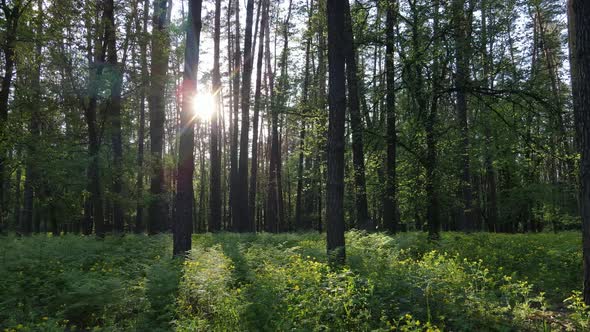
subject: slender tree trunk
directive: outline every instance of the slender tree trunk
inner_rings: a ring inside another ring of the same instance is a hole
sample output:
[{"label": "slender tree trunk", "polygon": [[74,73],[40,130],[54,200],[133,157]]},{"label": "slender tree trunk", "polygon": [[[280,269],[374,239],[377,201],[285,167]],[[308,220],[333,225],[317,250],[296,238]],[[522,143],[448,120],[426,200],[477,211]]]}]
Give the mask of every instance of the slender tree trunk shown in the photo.
[{"label": "slender tree trunk", "polygon": [[267,20],[266,29],[266,38],[265,43],[266,53],[265,57],[266,61],[266,70],[268,78],[268,84],[270,104],[268,108],[270,114],[269,129],[269,139],[267,143],[269,150],[268,155],[269,159],[267,200],[266,204],[265,229],[268,232],[277,232],[279,223],[278,218],[278,188],[276,171],[276,160],[274,156],[277,152],[272,149],[278,149],[278,115],[276,111],[276,107],[274,83],[274,73],[271,65],[270,44],[270,24]]},{"label": "slender tree trunk", "polygon": [[[259,31],[259,44],[256,67],[256,76],[254,104],[253,129],[252,148],[251,172],[249,192],[249,219],[251,224],[256,225],[255,218],[257,185],[258,165],[258,137],[259,115],[261,104],[261,91],[262,71],[264,51],[264,41],[266,25],[268,18],[269,5],[268,0],[262,0],[260,4],[262,12],[262,16]],[[255,226],[250,229],[252,230],[256,230]]]},{"label": "slender tree trunk", "polygon": [[[271,192],[269,204],[273,209],[269,215],[276,233],[286,228],[286,224],[282,184],[282,174],[281,145],[279,125],[279,114],[285,107],[288,90],[289,86],[287,65],[288,55],[288,30],[291,15],[292,5],[292,1],[290,1],[286,18],[283,25],[283,49],[280,63],[281,69],[281,73],[278,84],[278,91],[272,95],[271,110],[271,123],[272,127],[271,138],[271,142],[269,192]],[[276,37],[275,39],[275,50],[276,48]]]},{"label": "slender tree trunk", "polygon": [[239,121],[240,95],[240,88],[241,56],[239,13],[240,4],[239,0],[236,0],[235,7],[235,44],[234,55],[233,78],[233,118],[231,134],[230,157],[230,192],[231,218],[232,229],[236,231],[240,211],[239,198],[240,200],[239,185],[238,145]]},{"label": "slender tree trunk", "polygon": [[568,5],[569,37],[573,101],[574,117],[578,147],[581,154],[580,163],[580,194],[583,240],[583,249],[584,283],[583,295],[585,304],[590,306],[590,80],[590,2],[583,0],[569,0]]},{"label": "slender tree trunk", "polygon": [[346,101],[345,72],[345,62],[346,40],[343,35],[345,28],[345,16],[346,6],[343,0],[327,0],[328,35],[328,56],[329,78],[329,118],[327,152],[327,173],[326,212],[327,234],[327,248],[329,260],[334,264],[340,265],[345,262],[344,217],[344,142]]},{"label": "slender tree trunk", "polygon": [[[434,56],[432,68],[433,78],[432,82],[431,103],[425,126],[427,151],[426,156],[426,192],[428,205],[427,212],[429,239],[437,241],[440,237],[440,212],[438,192],[438,182],[436,170],[437,168],[437,154],[436,141],[437,139],[435,131],[437,121],[439,100],[438,95],[440,91],[440,81],[444,80],[440,72],[440,56]],[[433,49],[436,53],[440,47],[440,28],[439,24],[440,16],[439,10],[440,6],[440,0],[434,0],[433,10],[434,28],[433,32],[434,38]]]},{"label": "slender tree trunk", "polygon": [[[85,105],[85,118],[88,130],[88,149],[89,157],[88,176],[89,180],[88,187],[88,191],[90,194],[90,202],[87,206],[93,212],[84,212],[93,221],[95,234],[99,237],[103,237],[105,233],[104,212],[101,184],[100,163],[100,136],[98,122],[98,87],[102,78],[102,74],[106,55],[106,48],[102,46],[103,39],[101,35],[92,36],[93,27],[93,23],[90,18],[86,23],[88,32],[87,37],[87,56],[89,64],[89,82],[87,88],[88,101]],[[89,234],[92,229],[92,224],[88,223],[85,234]],[[94,37],[94,51],[93,53],[92,41]]]},{"label": "slender tree trunk", "polygon": [[166,211],[166,195],[164,183],[164,176],[163,156],[165,127],[165,90],[166,86],[169,52],[169,39],[167,31],[167,22],[166,20],[168,0],[154,0],[154,9],[152,39],[152,55],[149,110],[150,132],[150,155],[151,169],[149,214],[148,229],[148,234],[155,234],[166,230],[168,215]]},{"label": "slender tree trunk", "polygon": [[240,211],[236,216],[236,231],[241,232],[251,231],[251,226],[249,221],[248,208],[248,148],[250,124],[249,116],[252,66],[252,34],[253,18],[254,0],[248,0],[246,8],[246,21],[244,41],[244,60],[242,73],[241,102],[241,122],[240,143],[238,172],[239,176],[238,181],[238,190],[239,194],[238,205]]},{"label": "slender tree trunk", "polygon": [[35,55],[36,59],[35,64],[35,69],[30,72],[30,83],[33,91],[33,95],[28,106],[31,111],[29,124],[30,140],[27,145],[26,176],[24,186],[24,215],[21,232],[26,235],[31,233],[33,225],[33,220],[35,193],[40,191],[34,189],[39,185],[38,172],[36,165],[35,157],[38,153],[37,146],[40,141],[41,121],[40,117],[41,115],[41,87],[40,83],[41,71],[41,54],[42,50],[41,39],[44,19],[42,5],[41,1],[38,1],[38,8],[36,34],[36,43],[35,47],[36,51]]},{"label": "slender tree trunk", "polygon": [[209,228],[209,232],[216,232],[221,230],[221,162],[219,143],[219,125],[221,97],[220,54],[220,32],[221,10],[221,0],[215,0],[215,7],[214,30],[214,61],[212,77],[212,85],[215,102],[215,109],[211,118],[210,137],[210,205]]},{"label": "slender tree trunk", "polygon": [[179,154],[175,218],[173,229],[173,255],[182,257],[191,247],[191,238],[193,227],[193,193],[194,155],[194,120],[192,102],[196,92],[199,49],[201,26],[201,14],[202,0],[189,1],[189,9],[185,52],[184,56],[185,60],[182,87],[182,111],[180,119],[180,137]]},{"label": "slender tree trunk", "polygon": [[387,150],[385,170],[386,170],[383,221],[385,230],[394,233],[398,231],[396,188],[396,141],[397,143],[396,133],[395,86],[394,49],[395,38],[394,31],[397,2],[394,0],[387,0],[386,27],[386,58],[385,62],[386,72],[386,134]]},{"label": "slender tree trunk", "polygon": [[[8,104],[15,64],[15,47],[18,27],[20,18],[25,8],[21,7],[22,5],[21,1],[14,1],[11,8],[3,1],[1,8],[4,14],[6,29],[4,37],[4,44],[3,48],[4,58],[4,75],[2,78],[0,88],[0,135],[3,135],[5,130],[8,119]],[[7,200],[6,192],[8,187],[8,178],[6,174],[6,170],[7,154],[3,147],[0,150],[0,230],[4,224],[5,209]]]},{"label": "slender tree trunk", "polygon": [[357,220],[356,220],[355,228],[372,230],[373,226],[369,216],[366,189],[365,167],[363,145],[363,135],[364,127],[360,111],[358,70],[357,67],[356,55],[349,1],[344,1],[345,7],[345,28],[344,32],[345,44],[346,66],[348,97],[348,107],[350,114],[350,121],[352,132],[352,145],[355,188],[355,206]]},{"label": "slender tree trunk", "polygon": [[[306,118],[309,108],[309,96],[310,74],[311,43],[311,33],[306,42],[306,49],[305,54],[306,58],[305,62],[302,103],[302,113],[300,126],[299,145],[299,155],[297,175],[297,186],[295,214],[295,228],[298,230],[303,230],[310,229],[309,219],[308,215],[309,211],[304,210],[304,196],[303,194],[304,178],[303,172],[304,168],[305,140],[306,132]],[[309,5],[308,24],[311,28],[313,9],[313,0]]]},{"label": "slender tree trunk", "polygon": [[[23,168],[19,167],[16,169],[15,180],[15,196],[14,209],[15,225],[20,226],[21,224],[21,198],[22,194],[21,189],[22,173],[22,169]],[[22,154],[18,151],[17,156],[19,156]],[[0,225],[0,233],[2,232],[2,228]]]},{"label": "slender tree trunk", "polygon": [[456,105],[458,117],[460,134],[461,176],[461,180],[462,208],[459,214],[459,226],[461,230],[468,231],[474,230],[473,215],[472,211],[473,197],[471,182],[471,174],[469,150],[470,149],[468,124],[467,93],[469,78],[469,61],[468,50],[469,46],[468,29],[468,24],[464,6],[465,0],[453,0],[452,7],[454,22],[456,69],[455,85],[456,93]]},{"label": "slender tree trunk", "polygon": [[141,79],[140,102],[139,127],[138,132],[138,150],[137,163],[138,167],[137,182],[137,193],[138,199],[136,217],[135,232],[139,233],[143,232],[145,228],[144,221],[144,157],[145,131],[146,92],[149,84],[149,80],[147,56],[147,49],[148,35],[147,28],[149,13],[149,4],[150,0],[144,0],[142,28],[137,30],[141,31],[140,38],[140,53]]},{"label": "slender tree trunk", "polygon": [[[225,117],[221,124],[224,131],[224,149],[225,165],[224,169],[229,169],[229,177],[226,171],[224,173],[224,178],[225,182],[223,198],[224,198],[223,206],[224,214],[224,230],[229,230],[231,222],[231,205],[233,170],[231,161],[233,157],[233,123],[233,116],[234,112],[233,105],[233,82],[235,74],[233,71],[233,46],[231,24],[231,20],[233,12],[232,3],[234,1],[230,0],[227,6],[227,20],[226,24],[227,34],[227,43],[228,87],[228,95],[229,99],[228,106],[229,114],[228,119],[229,125],[228,132],[225,132]],[[229,155],[227,147],[229,144]]]},{"label": "slender tree trunk", "polygon": [[111,93],[108,105],[109,109],[107,112],[110,120],[111,139],[113,152],[113,176],[112,191],[114,195],[113,206],[113,230],[119,233],[124,231],[124,214],[121,202],[123,180],[122,159],[121,107],[122,71],[117,59],[116,28],[114,10],[114,0],[109,0],[105,2],[105,35],[107,51],[107,61],[110,74],[111,84]]},{"label": "slender tree trunk", "polygon": [[[484,155],[486,191],[487,229],[493,231],[497,223],[497,217],[498,213],[497,204],[496,180],[495,171],[493,164],[493,147],[491,122],[492,110],[486,109],[484,112],[484,137],[485,141],[484,150]],[[493,88],[493,81],[490,77],[492,61],[488,52],[488,27],[487,22],[489,11],[487,0],[481,1],[482,11],[482,34],[483,64],[483,83],[485,88]],[[490,108],[483,105],[484,108]]]}]

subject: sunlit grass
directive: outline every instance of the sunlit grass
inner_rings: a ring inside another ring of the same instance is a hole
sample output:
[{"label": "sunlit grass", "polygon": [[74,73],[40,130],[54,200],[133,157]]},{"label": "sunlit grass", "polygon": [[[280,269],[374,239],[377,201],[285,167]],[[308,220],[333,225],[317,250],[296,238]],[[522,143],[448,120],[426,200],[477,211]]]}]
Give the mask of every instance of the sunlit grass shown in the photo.
[{"label": "sunlit grass", "polygon": [[171,259],[171,240],[170,235],[109,237],[103,240],[70,235],[61,237],[34,236],[29,238],[4,237],[0,241],[0,329],[59,331],[66,329],[143,330],[203,330],[226,331],[262,330],[353,330],[357,331],[403,329],[408,331],[445,330],[462,331],[538,329],[547,326],[583,329],[589,318],[576,290],[581,286],[580,233],[514,235],[445,233],[439,243],[428,242],[424,233],[407,233],[395,236],[349,232],[347,236],[347,267],[335,270],[326,263],[324,236],[316,233],[298,234],[234,234],[230,233],[193,235],[193,249],[185,262]]}]

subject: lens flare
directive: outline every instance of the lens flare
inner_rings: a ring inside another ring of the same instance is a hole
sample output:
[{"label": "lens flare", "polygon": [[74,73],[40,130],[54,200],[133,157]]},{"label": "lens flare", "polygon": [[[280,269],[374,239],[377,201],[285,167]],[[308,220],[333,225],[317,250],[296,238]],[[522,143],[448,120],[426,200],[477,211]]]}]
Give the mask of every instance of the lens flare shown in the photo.
[{"label": "lens flare", "polygon": [[202,120],[209,120],[215,111],[215,99],[213,95],[209,93],[199,93],[193,98],[192,103],[192,107],[194,115],[198,118]]}]

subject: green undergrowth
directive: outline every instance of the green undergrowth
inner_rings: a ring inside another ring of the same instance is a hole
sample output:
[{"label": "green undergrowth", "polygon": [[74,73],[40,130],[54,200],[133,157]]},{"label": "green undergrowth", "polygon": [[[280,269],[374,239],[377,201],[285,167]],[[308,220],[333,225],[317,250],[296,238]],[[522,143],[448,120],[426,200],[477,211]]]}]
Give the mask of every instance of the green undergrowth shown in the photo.
[{"label": "green undergrowth", "polygon": [[148,331],[168,330],[189,331],[518,331],[584,330],[589,328],[589,313],[575,290],[581,286],[581,253],[579,233],[511,235],[445,233],[439,242],[429,242],[423,233],[406,233],[394,236],[348,232],[347,237],[347,265],[343,267],[328,266],[325,254],[325,237],[317,233],[294,234],[234,234],[230,233],[194,235],[192,249],[185,261],[170,259],[171,241],[170,235],[109,237],[103,240],[79,236],[15,238],[11,236],[0,238],[0,329],[10,331]]}]

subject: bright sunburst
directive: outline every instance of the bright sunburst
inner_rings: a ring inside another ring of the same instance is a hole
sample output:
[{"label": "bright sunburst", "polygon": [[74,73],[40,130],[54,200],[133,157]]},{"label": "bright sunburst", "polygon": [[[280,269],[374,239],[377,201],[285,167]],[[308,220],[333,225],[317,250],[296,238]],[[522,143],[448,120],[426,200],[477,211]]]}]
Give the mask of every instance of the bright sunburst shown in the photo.
[{"label": "bright sunburst", "polygon": [[210,119],[213,114],[215,110],[215,99],[213,95],[209,93],[200,93],[193,97],[192,103],[192,107],[195,117],[200,118],[198,119],[206,120]]}]

